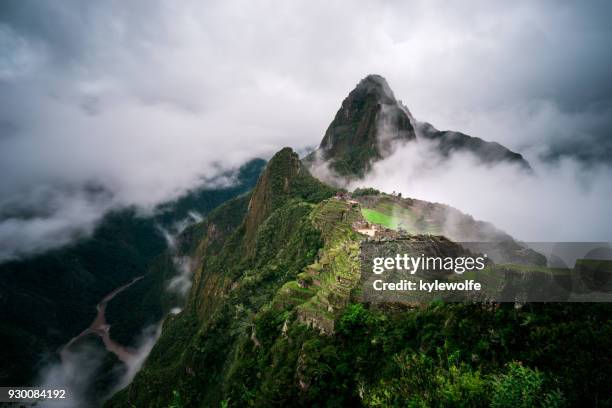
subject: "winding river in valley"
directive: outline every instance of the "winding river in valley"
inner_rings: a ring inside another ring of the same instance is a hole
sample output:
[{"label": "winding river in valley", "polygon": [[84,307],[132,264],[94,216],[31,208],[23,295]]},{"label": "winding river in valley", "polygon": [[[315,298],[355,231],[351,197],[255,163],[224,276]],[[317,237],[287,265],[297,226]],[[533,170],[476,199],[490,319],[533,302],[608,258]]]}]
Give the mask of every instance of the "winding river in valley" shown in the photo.
[{"label": "winding river in valley", "polygon": [[128,283],[115,289],[104,297],[96,306],[97,314],[91,325],[78,335],[74,337],[61,349],[60,353],[62,360],[66,360],[66,354],[69,350],[71,346],[81,339],[90,334],[94,334],[101,337],[107,351],[115,354],[122,362],[127,363],[134,355],[134,351],[129,348],[122,345],[111,339],[110,334],[110,329],[111,325],[107,323],[105,313],[108,302],[114,298],[118,294],[144,277],[140,276],[133,279]]}]

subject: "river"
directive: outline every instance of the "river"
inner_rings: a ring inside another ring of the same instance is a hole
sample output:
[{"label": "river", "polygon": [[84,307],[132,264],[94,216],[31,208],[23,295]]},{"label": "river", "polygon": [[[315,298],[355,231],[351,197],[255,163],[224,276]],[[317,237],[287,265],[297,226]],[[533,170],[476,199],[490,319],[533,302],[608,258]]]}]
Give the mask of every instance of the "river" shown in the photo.
[{"label": "river", "polygon": [[98,335],[103,340],[106,350],[116,355],[122,362],[127,363],[134,357],[134,350],[124,346],[111,339],[110,334],[110,329],[111,325],[107,323],[105,313],[108,302],[114,298],[118,294],[144,277],[140,276],[133,279],[128,283],[115,289],[104,297],[96,306],[97,314],[90,326],[84,330],[78,335],[74,337],[61,349],[60,354],[63,361],[65,360],[66,354],[71,346],[80,339],[90,334]]}]

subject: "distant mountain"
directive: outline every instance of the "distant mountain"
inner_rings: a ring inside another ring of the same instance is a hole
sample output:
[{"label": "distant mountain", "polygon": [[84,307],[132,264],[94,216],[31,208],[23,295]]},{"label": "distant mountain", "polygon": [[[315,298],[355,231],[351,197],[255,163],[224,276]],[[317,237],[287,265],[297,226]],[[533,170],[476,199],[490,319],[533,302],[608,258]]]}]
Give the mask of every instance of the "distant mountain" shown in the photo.
[{"label": "distant mountain", "polygon": [[386,80],[381,75],[369,75],[358,83],[345,99],[328,128],[318,149],[305,158],[304,162],[312,169],[325,163],[336,175],[350,179],[364,177],[370,170],[374,163],[391,155],[398,145],[421,140],[433,141],[438,151],[446,158],[456,152],[468,152],[472,154],[484,164],[492,164],[502,162],[515,163],[526,169],[530,169],[528,162],[520,155],[495,142],[490,142],[458,132],[448,131],[439,131],[428,123],[416,121],[406,106],[396,99]]},{"label": "distant mountain", "polygon": [[512,151],[497,142],[488,142],[476,137],[469,136],[460,132],[450,131],[439,131],[430,124],[426,122],[417,122],[416,127],[418,137],[436,142],[438,150],[443,156],[448,157],[456,152],[469,152],[475,155],[483,164],[492,164],[504,162],[513,163],[517,164],[526,170],[530,170],[531,167],[521,154]]}]

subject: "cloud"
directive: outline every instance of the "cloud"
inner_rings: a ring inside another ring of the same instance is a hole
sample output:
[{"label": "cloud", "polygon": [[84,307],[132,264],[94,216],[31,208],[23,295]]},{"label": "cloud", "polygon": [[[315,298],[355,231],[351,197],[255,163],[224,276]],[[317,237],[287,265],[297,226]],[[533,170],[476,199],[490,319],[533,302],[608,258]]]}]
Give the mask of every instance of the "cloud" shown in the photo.
[{"label": "cloud", "polygon": [[149,326],[143,329],[139,338],[137,341],[137,347],[134,349],[130,359],[125,364],[127,369],[119,378],[117,384],[108,394],[105,398],[109,398],[117,392],[129,385],[134,377],[142,367],[156,342],[161,334],[163,321],[157,324]]},{"label": "cloud", "polygon": [[351,187],[370,186],[388,192],[394,191],[401,192],[404,196],[448,204],[481,220],[488,221],[521,241],[565,242],[585,241],[590,242],[612,242],[612,219],[609,215],[609,204],[612,200],[612,186],[610,182],[610,168],[602,165],[586,168],[573,159],[564,159],[553,164],[539,160],[532,161],[533,173],[526,172],[516,164],[502,163],[493,166],[480,164],[471,153],[455,153],[449,158],[441,157],[432,142],[420,140],[400,147],[386,160],[375,163],[371,173],[363,180],[354,183]]},{"label": "cloud", "polygon": [[192,285],[192,277],[195,266],[194,260],[188,256],[181,255],[177,246],[179,236],[188,226],[203,220],[202,215],[194,211],[190,211],[185,219],[179,221],[166,228],[158,224],[158,228],[162,233],[165,238],[168,245],[168,255],[172,257],[172,260],[176,273],[166,284],[166,291],[171,294],[178,295],[182,302],[186,298]]},{"label": "cloud", "polygon": [[116,361],[109,367],[108,351],[100,344],[89,342],[83,342],[61,352],[62,358],[48,361],[41,369],[36,383],[38,387],[49,389],[67,389],[67,396],[65,400],[51,400],[41,403],[41,407],[57,407],[68,408],[88,406],[98,406],[117,392],[127,386],[143,365],[161,333],[162,321],[160,323],[143,328],[136,342],[136,347],[130,349],[130,354],[125,362]]},{"label": "cloud", "polygon": [[[42,189],[63,194],[64,189],[95,184],[109,191],[113,199],[103,205],[81,199],[79,194],[67,195],[62,209],[44,210],[45,218],[2,220],[0,238],[20,230],[29,231],[13,243],[0,239],[1,252],[12,254],[47,248],[48,240],[36,238],[54,234],[53,224],[66,236],[86,234],[109,206],[137,205],[145,209],[181,194],[203,177],[210,177],[256,156],[268,156],[285,145],[300,149],[318,144],[344,96],[368,73],[381,73],[418,119],[431,121],[438,129],[451,129],[502,143],[513,149],[559,161],[568,155],[591,165],[610,161],[612,150],[610,140],[612,97],[610,2],[528,2],[494,3],[475,1],[455,5],[426,1],[404,2],[263,2],[189,1],[177,3],[161,1],[101,2],[6,1],[0,5],[0,100],[0,197],[13,203]],[[71,218],[66,215],[81,205],[85,214]]]},{"label": "cloud", "polygon": [[40,252],[50,248],[66,244],[91,232],[100,215],[112,208],[114,204],[112,193],[98,187],[89,185],[69,186],[64,185],[53,188],[42,185],[21,194],[16,194],[4,200],[0,199],[0,261],[13,258],[35,252]]},{"label": "cloud", "polygon": [[[36,384],[40,387],[46,389],[66,390],[66,398],[61,400],[50,400],[41,402],[39,406],[46,407],[58,407],[67,408],[80,407],[90,405],[91,400],[94,396],[92,392],[91,385],[95,377],[99,372],[103,365],[105,352],[101,347],[94,344],[84,343],[74,350],[70,350],[65,352],[61,360],[51,362],[44,366],[39,374],[39,379]],[[114,366],[113,371],[118,368]]]}]

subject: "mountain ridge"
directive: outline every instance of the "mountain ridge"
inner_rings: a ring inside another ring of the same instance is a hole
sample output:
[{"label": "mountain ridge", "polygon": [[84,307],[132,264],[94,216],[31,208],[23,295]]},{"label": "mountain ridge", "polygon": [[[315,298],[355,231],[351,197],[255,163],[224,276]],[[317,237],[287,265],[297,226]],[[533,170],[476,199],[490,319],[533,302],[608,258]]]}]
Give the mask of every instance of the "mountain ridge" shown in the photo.
[{"label": "mountain ridge", "polygon": [[[435,150],[445,159],[458,152],[464,152],[474,155],[481,164],[492,165],[504,162],[515,164],[521,168],[530,171],[531,167],[521,154],[512,151],[497,142],[491,142],[459,132],[437,130],[429,123],[416,120],[405,105],[396,98],[385,78],[375,74],[370,74],[361,80],[343,101],[333,120],[328,127],[318,148],[303,159],[314,174],[333,184],[338,184],[339,178],[347,181],[364,178],[375,163],[389,157],[399,146],[426,140],[433,143]],[[328,176],[321,168],[328,167],[332,174]]]}]

